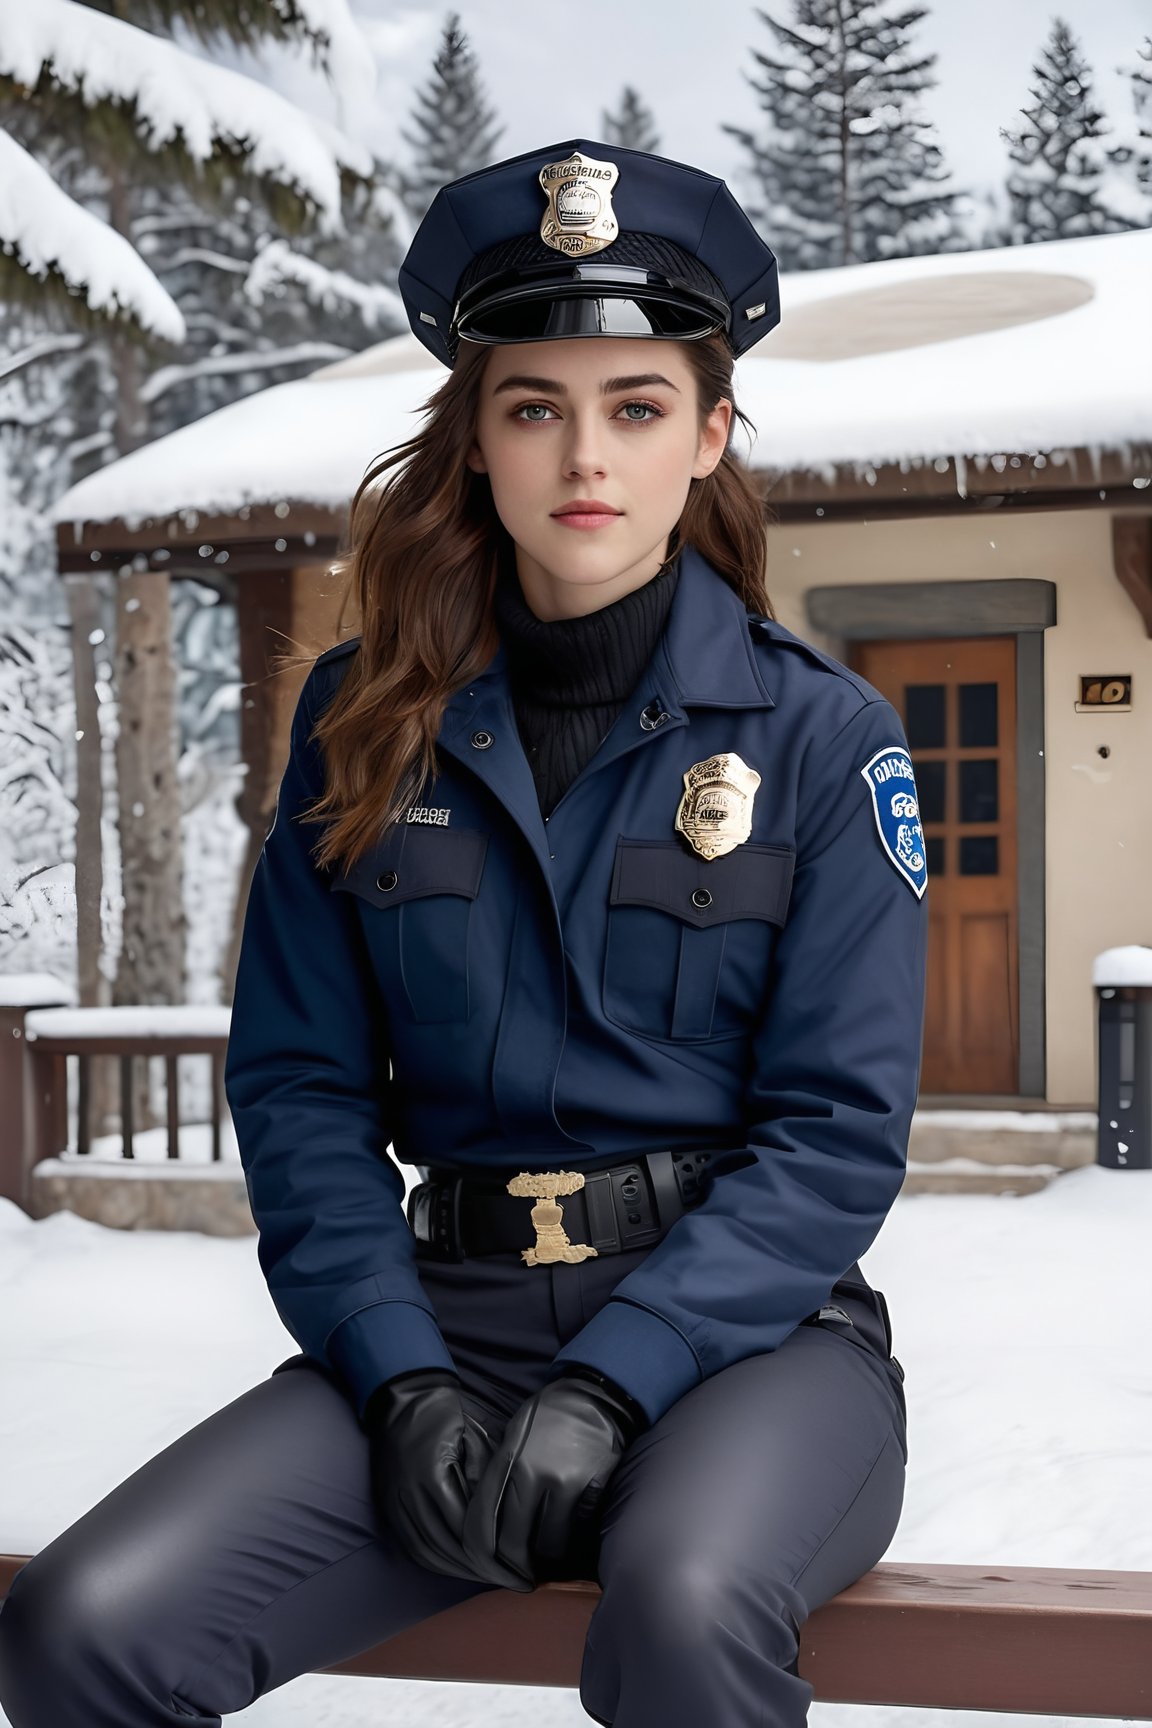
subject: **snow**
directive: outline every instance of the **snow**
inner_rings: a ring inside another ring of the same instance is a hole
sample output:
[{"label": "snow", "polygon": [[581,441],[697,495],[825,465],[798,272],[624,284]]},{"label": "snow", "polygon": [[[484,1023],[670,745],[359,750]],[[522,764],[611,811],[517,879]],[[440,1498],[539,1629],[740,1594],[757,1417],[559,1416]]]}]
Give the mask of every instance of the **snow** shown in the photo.
[{"label": "snow", "polygon": [[1152,945],[1129,945],[1109,949],[1098,954],[1094,960],[1092,981],[1095,986],[1152,986]]},{"label": "snow", "polygon": [[0,1007],[31,1006],[36,1003],[53,1004],[71,1000],[74,995],[74,986],[47,972],[0,973]]},{"label": "snow", "polygon": [[[1012,452],[1033,452],[1059,466],[1070,447],[1119,448],[1152,441],[1152,320],[1146,315],[1152,267],[1152,229],[1066,241],[896,260],[781,276],[782,324],[737,364],[737,398],[758,428],[754,442],[738,446],[755,468],[813,468],[833,479],[835,463],[852,464],[867,477],[876,462],[942,463],[949,457],[1002,471]],[[257,502],[291,499],[343,510],[375,456],[413,434],[419,412],[444,376],[443,368],[409,334],[389,342],[348,363],[251,395],[100,469],[63,494],[53,509],[55,522],[140,521],[184,508],[223,514]],[[772,357],[774,337],[782,351],[794,313],[820,354],[845,345],[864,350],[839,359]],[[1080,299],[1068,309],[990,328],[998,322]]]},{"label": "snow", "polygon": [[[113,317],[127,311],[145,329],[176,344],[186,339],[185,321],[177,305],[130,242],[63,192],[45,169],[8,134],[0,128],[0,244],[33,276],[44,280],[54,270],[70,288],[81,291],[91,310]],[[0,67],[3,63],[6,0],[0,0]]]},{"label": "snow", "polygon": [[248,271],[244,284],[244,295],[258,306],[284,283],[295,283],[303,289],[306,300],[329,311],[339,309],[342,304],[353,304],[368,324],[377,324],[388,319],[404,321],[406,316],[400,295],[385,284],[361,283],[345,272],[328,269],[296,251],[283,238],[268,241],[257,255]]},{"label": "snow", "polygon": [[77,1044],[108,1038],[182,1038],[227,1037],[230,1025],[230,1007],[205,1004],[180,1004],[176,1005],[128,1005],[101,1007],[44,1007],[29,1013],[25,1020],[25,1032],[30,1042],[40,1034],[67,1038]]},{"label": "snow", "polygon": [[39,0],[31,8],[21,0],[0,0],[0,70],[24,85],[35,87],[43,67],[50,61],[52,78],[66,89],[79,92],[90,107],[104,100],[135,105],[136,123],[148,148],[155,150],[176,142],[201,164],[223,146],[240,148],[252,172],[292,186],[316,202],[331,232],[341,230],[339,170],[342,165],[368,176],[373,170],[370,152],[326,122],[314,121],[296,105],[254,79],[187,52],[172,42],[70,0]]},{"label": "snow", "polygon": [[[1152,1171],[1113,1171],[1094,1165],[1073,1170],[1030,1196],[900,1196],[861,1265],[888,1299],[909,1408],[909,1468],[901,1520],[883,1561],[1152,1570],[1152,1523],[1138,1512],[1148,1495],[1152,1369],[1145,1324],[1152,1295]],[[0,1371],[5,1421],[0,1426],[0,1552],[34,1553],[160,1450],[261,1379],[296,1348],[275,1315],[258,1267],[254,1239],[108,1229],[65,1212],[37,1221],[0,1199]],[[376,1728],[384,1721],[431,1728],[556,1728],[588,1722],[574,1690],[444,1684],[303,1675],[227,1720],[260,1728]],[[814,1704],[811,1728],[937,1728],[938,1714],[919,1709]],[[1081,1719],[1003,1714],[1004,1728],[1070,1728]],[[990,1728],[997,1713],[953,1711],[948,1728]]]},{"label": "snow", "polygon": [[377,69],[369,42],[351,11],[347,0],[294,0],[294,9],[303,19],[309,32],[326,35],[328,42],[325,56],[332,83],[345,101],[356,105],[369,103],[376,93]]}]

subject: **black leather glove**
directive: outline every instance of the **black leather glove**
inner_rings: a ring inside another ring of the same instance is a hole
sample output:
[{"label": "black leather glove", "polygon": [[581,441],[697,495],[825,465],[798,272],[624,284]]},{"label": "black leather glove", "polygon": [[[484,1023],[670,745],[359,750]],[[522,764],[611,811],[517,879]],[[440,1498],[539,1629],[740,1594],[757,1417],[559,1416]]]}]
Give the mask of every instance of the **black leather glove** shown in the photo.
[{"label": "black leather glove", "polygon": [[492,1454],[492,1443],[484,1427],[463,1407],[460,1376],[447,1370],[425,1368],[395,1376],[375,1389],[364,1408],[363,1425],[369,1437],[372,1496],[379,1516],[394,1533],[409,1556],[428,1569],[444,1575],[475,1579],[460,1545],[466,1506]]},{"label": "black leather glove", "polygon": [[539,1389],[512,1415],[470,1501],[464,1523],[463,1550],[475,1577],[524,1593],[546,1580],[594,1577],[597,1538],[596,1511],[623,1452],[649,1421],[640,1406],[605,1376],[575,1366]]}]

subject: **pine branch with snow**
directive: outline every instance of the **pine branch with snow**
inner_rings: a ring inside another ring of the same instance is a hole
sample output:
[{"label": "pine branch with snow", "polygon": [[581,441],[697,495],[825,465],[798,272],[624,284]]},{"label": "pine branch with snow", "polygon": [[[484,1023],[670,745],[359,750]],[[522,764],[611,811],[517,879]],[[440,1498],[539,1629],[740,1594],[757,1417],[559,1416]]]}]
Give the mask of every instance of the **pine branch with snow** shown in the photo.
[{"label": "pine branch with snow", "polygon": [[5,814],[0,826],[0,971],[49,971],[68,981],[74,975],[76,930],[74,872],[76,810],[68,785],[75,786],[75,712],[68,638],[63,631],[9,624],[0,631],[0,806]]},{"label": "pine branch with snow", "polygon": [[[1106,153],[1109,161],[1129,176],[1146,199],[1152,199],[1152,73],[1141,69],[1121,67],[1116,69],[1130,77],[1132,100],[1137,123],[1134,143],[1111,147]],[[1152,66],[1152,37],[1146,37],[1137,54],[1147,65]],[[1152,208],[1145,203],[1142,207],[1143,218],[1139,226],[1152,226]]]},{"label": "pine branch with snow", "polygon": [[961,193],[944,188],[949,174],[931,122],[920,115],[917,98],[937,81],[928,75],[936,56],[915,56],[910,33],[928,9],[893,10],[898,0],[793,0],[793,22],[785,24],[759,8],[757,14],[775,38],[776,51],[752,50],[761,75],[746,75],[767,118],[763,134],[726,122],[721,128],[739,141],[748,154],[751,188],[746,207],[777,253],[783,269],[804,270],[956,248],[965,244],[952,206]]},{"label": "pine branch with snow", "polygon": [[999,128],[1000,136],[1010,145],[1009,158],[1013,166],[1005,180],[1010,212],[1004,243],[1021,244],[1124,231],[1140,225],[1115,206],[1116,181],[1109,187],[1106,151],[1100,140],[1111,130],[1094,98],[1091,69],[1067,23],[1057,16],[1033,72],[1036,83],[1028,88],[1034,102],[1021,110],[1025,123],[1017,129]]},{"label": "pine branch with snow", "polygon": [[331,312],[354,307],[367,324],[375,326],[404,324],[406,317],[402,299],[397,291],[384,284],[370,284],[359,282],[345,272],[328,268],[293,249],[287,241],[278,238],[264,246],[251,265],[243,285],[244,294],[257,306],[262,306],[267,297],[282,294],[286,286],[302,287],[306,301]]},{"label": "pine branch with snow", "polygon": [[175,43],[73,0],[40,0],[30,9],[20,0],[0,0],[0,92],[56,103],[70,126],[81,125],[95,139],[113,117],[134,134],[137,156],[169,154],[168,174],[190,170],[208,180],[211,167],[225,159],[266,187],[270,196],[286,195],[301,206],[304,214],[340,228],[340,173],[371,175],[371,158],[365,148],[328,127],[322,130],[295,104],[250,77],[190,53]]},{"label": "pine branch with snow", "polygon": [[0,131],[0,297],[26,300],[46,293],[75,313],[91,329],[104,319],[123,322],[142,336],[148,334],[178,344],[186,334],[182,313],[131,243],[59,189],[46,171],[6,131]]}]

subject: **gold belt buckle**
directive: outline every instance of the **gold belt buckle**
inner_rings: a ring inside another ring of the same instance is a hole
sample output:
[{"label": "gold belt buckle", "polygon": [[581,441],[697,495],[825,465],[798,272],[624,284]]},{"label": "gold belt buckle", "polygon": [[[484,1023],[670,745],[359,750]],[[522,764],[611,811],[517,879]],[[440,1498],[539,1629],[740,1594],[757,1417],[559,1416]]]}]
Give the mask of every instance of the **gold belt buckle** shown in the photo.
[{"label": "gold belt buckle", "polygon": [[561,1224],[563,1209],[556,1196],[570,1194],[584,1187],[585,1179],[583,1172],[558,1171],[538,1174],[521,1172],[506,1184],[507,1192],[516,1197],[530,1197],[536,1201],[530,1214],[536,1233],[536,1240],[533,1246],[520,1251],[522,1259],[529,1265],[563,1262],[576,1263],[599,1254],[591,1245],[571,1243]]}]

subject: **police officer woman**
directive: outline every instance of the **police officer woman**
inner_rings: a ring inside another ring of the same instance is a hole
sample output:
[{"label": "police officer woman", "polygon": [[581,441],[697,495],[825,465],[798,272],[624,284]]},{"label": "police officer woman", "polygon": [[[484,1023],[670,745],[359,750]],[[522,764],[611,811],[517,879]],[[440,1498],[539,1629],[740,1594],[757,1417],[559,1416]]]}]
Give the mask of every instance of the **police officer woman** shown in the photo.
[{"label": "police officer woman", "polygon": [[[904,1395],[884,1301],[858,1267],[901,1187],[919,1072],[926,941],[925,867],[911,762],[897,712],[874,687],[776,622],[766,596],[764,511],[732,452],[734,359],[779,321],[776,261],[720,181],[672,161],[577,139],[498,164],[442,189],[415,236],[400,278],[413,329],[449,368],[419,432],[366,475],[353,504],[348,568],[361,632],[318,657],[300,694],[276,816],[250,885],[225,1078],[270,1294],[300,1353],[154,1457],[25,1566],[0,1617],[0,1699],[14,1728],[147,1728],[219,1720],[297,1675],[331,1665],[481,1591],[576,1576],[600,1583],[579,1680],[584,1711],[615,1728],[747,1728],[804,1722],[813,1690],[796,1668],[802,1621],[881,1559],[899,1522],[907,1457]],[[425,1177],[406,1197],[401,1163]]]}]

